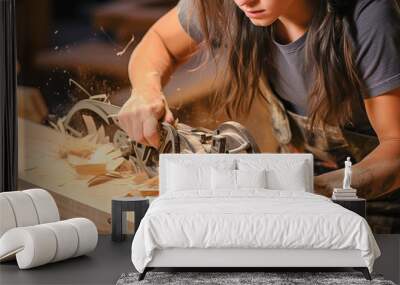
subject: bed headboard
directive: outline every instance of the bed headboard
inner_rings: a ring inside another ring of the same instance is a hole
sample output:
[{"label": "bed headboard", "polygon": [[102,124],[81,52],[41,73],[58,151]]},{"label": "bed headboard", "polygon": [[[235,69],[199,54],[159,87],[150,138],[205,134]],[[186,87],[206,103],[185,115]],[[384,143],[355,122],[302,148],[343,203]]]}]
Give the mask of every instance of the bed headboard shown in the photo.
[{"label": "bed headboard", "polygon": [[307,176],[309,188],[306,192],[313,192],[313,178],[314,174],[313,167],[313,155],[306,153],[287,154],[269,153],[253,153],[249,154],[245,153],[235,154],[215,153],[211,154],[183,154],[179,153],[177,154],[160,154],[159,159],[159,187],[160,195],[166,192],[165,187],[168,177],[167,172],[168,166],[168,162],[179,161],[189,161],[195,165],[203,165],[206,163],[211,165],[215,162],[222,160],[235,160],[239,159],[242,160],[263,159],[271,161],[283,160],[288,161],[293,160],[300,161],[298,160],[305,161],[307,168]]}]

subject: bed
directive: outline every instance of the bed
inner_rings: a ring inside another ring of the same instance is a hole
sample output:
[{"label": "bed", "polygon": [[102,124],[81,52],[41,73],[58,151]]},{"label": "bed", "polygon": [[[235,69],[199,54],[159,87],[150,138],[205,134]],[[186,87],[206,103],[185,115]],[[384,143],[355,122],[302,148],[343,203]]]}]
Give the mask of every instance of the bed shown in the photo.
[{"label": "bed", "polygon": [[330,199],[313,193],[313,158],[311,154],[263,154],[160,154],[160,197],[154,200],[136,232],[132,245],[132,262],[140,274],[139,279],[143,279],[148,271],[155,268],[212,267],[252,268],[289,267],[351,267],[362,271],[365,277],[369,280],[375,259],[379,257],[380,252],[366,219],[334,203]]}]

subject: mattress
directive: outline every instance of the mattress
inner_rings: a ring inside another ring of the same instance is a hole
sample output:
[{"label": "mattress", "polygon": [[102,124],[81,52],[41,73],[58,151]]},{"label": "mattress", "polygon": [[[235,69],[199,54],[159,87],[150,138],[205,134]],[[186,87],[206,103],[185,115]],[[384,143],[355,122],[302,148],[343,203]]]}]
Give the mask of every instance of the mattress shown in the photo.
[{"label": "mattress", "polygon": [[364,218],[334,203],[328,198],[307,192],[258,189],[242,189],[238,191],[231,191],[227,190],[210,193],[194,191],[168,192],[154,200],[136,232],[132,245],[132,261],[137,271],[142,272],[153,258],[155,250],[178,248],[183,249],[223,249],[306,249],[359,250],[366,266],[371,271],[375,260],[380,254],[379,249],[368,225]]}]

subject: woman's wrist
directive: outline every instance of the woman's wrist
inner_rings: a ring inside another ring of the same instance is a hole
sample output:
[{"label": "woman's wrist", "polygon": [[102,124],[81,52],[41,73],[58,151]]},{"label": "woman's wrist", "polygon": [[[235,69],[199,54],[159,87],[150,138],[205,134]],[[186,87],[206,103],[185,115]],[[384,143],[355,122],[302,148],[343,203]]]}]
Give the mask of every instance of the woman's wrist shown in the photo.
[{"label": "woman's wrist", "polygon": [[164,97],[163,93],[162,92],[159,88],[152,86],[140,86],[136,87],[132,87],[131,92],[131,97],[153,98],[161,97],[160,98]]},{"label": "woman's wrist", "polygon": [[162,97],[162,90],[161,75],[157,72],[149,72],[146,74],[141,78],[137,80],[136,80],[132,83],[132,87],[131,96],[146,96],[148,95],[153,97],[155,95],[161,95]]}]

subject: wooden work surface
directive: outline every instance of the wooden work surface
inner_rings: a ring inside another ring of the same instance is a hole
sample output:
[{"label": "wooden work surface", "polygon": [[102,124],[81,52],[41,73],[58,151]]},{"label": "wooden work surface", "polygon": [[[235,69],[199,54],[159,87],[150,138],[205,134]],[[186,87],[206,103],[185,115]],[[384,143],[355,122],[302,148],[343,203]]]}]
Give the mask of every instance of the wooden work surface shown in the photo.
[{"label": "wooden work surface", "polygon": [[115,179],[99,185],[91,187],[86,186],[89,177],[83,179],[76,174],[74,169],[68,164],[66,160],[59,158],[58,154],[59,144],[61,144],[63,139],[62,135],[51,128],[24,120],[19,118],[19,179],[27,182],[33,185],[49,190],[53,195],[58,205],[62,218],[68,218],[82,216],[92,219],[98,227],[100,232],[110,232],[110,227],[111,199],[115,196],[123,196],[135,189],[135,184],[131,178]]}]

